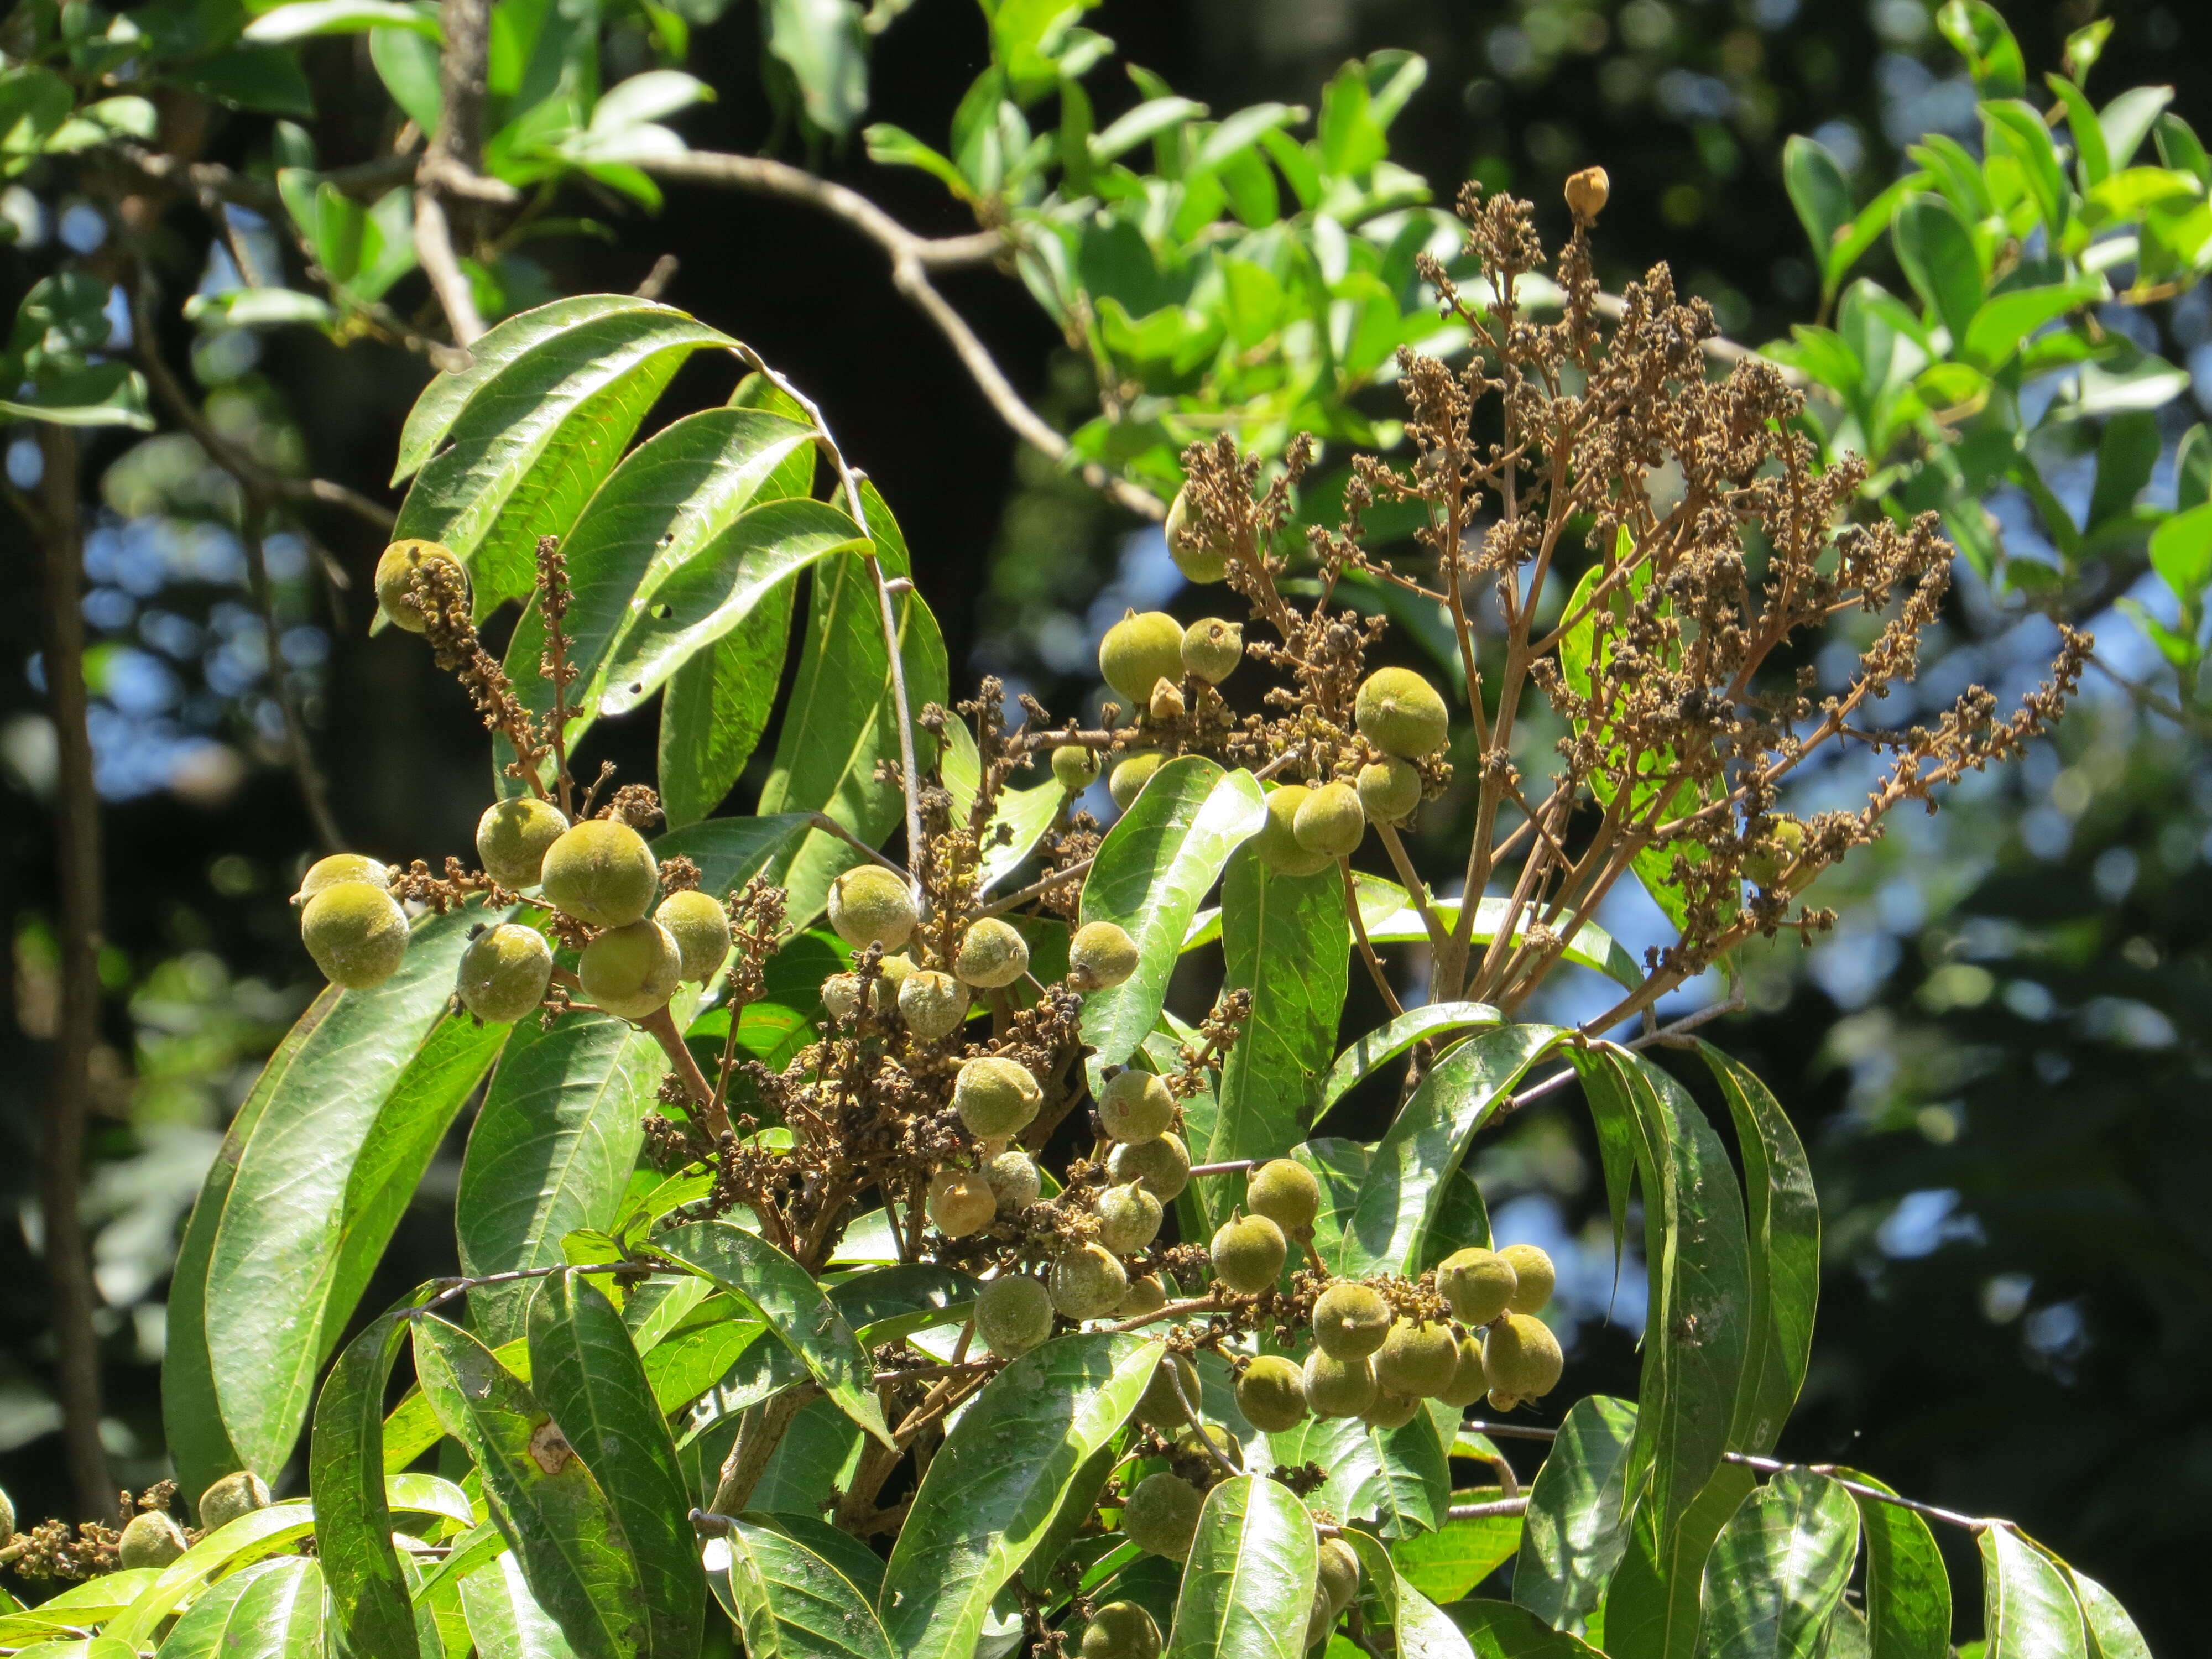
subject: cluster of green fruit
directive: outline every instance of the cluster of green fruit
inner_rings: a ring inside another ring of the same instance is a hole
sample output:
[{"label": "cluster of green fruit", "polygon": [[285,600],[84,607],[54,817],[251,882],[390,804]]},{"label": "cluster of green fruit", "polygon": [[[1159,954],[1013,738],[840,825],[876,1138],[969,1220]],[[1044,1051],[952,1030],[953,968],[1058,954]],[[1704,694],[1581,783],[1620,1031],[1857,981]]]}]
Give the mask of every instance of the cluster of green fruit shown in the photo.
[{"label": "cluster of green fruit", "polygon": [[[115,1539],[118,1564],[123,1570],[164,1568],[182,1556],[194,1540],[166,1509],[146,1509],[130,1517]],[[241,1470],[215,1481],[202,1495],[197,1506],[201,1536],[211,1534],[248,1514],[269,1507],[272,1500],[269,1487],[257,1474]],[[0,1492],[0,1547],[8,1544],[15,1534],[15,1510],[7,1493]]]}]

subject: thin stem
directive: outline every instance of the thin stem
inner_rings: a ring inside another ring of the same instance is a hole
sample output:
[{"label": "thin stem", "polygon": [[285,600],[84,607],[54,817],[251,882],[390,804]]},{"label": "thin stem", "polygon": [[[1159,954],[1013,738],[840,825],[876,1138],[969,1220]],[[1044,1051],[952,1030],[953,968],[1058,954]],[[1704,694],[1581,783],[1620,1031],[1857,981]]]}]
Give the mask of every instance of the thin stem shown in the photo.
[{"label": "thin stem", "polygon": [[860,839],[851,830],[826,813],[815,812],[809,815],[809,821],[812,827],[842,839],[878,865],[905,878],[910,878],[905,867]]},{"label": "thin stem", "polygon": [[1390,984],[1367,933],[1358,906],[1355,880],[1347,856],[1339,858],[1347,916],[1358,948],[1373,981],[1394,1018],[1405,1012]]},{"label": "thin stem", "polygon": [[994,915],[1018,907],[1072,881],[1082,878],[1091,868],[1093,859],[1086,858],[1043,878],[1015,893],[1001,897],[977,912],[978,916]]},{"label": "thin stem", "polygon": [[694,1102],[702,1110],[702,1126],[711,1139],[718,1139],[731,1128],[726,1110],[703,1075],[665,1005],[637,1024],[658,1042],[672,1063],[677,1074]]},{"label": "thin stem", "polygon": [[1530,1501],[1527,1495],[1519,1495],[1486,1502],[1450,1506],[1447,1514],[1451,1520],[1468,1520],[1524,1515]]}]

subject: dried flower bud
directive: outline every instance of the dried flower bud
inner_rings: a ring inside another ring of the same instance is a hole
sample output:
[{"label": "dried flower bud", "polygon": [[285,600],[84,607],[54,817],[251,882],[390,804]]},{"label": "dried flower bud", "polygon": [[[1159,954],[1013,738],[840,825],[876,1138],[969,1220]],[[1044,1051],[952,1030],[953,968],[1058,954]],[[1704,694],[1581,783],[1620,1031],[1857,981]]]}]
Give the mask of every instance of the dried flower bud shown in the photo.
[{"label": "dried flower bud", "polygon": [[1586,226],[1593,222],[1606,205],[1609,197],[1609,179],[1604,168],[1593,167],[1578,171],[1565,180],[1564,190],[1565,200],[1578,223]]}]

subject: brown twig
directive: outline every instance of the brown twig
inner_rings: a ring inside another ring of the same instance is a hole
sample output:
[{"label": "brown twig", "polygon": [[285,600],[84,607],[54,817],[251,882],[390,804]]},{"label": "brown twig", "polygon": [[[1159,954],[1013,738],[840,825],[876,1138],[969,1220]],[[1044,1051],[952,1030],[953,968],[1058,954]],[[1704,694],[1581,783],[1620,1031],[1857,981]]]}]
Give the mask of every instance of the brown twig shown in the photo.
[{"label": "brown twig", "polygon": [[441,119],[416,171],[415,241],[417,258],[447,319],[455,345],[466,349],[484,332],[484,326],[467,278],[460,268],[442,198],[449,194],[465,200],[493,201],[514,198],[509,187],[477,177],[489,46],[489,0],[441,0],[441,16],[444,43],[441,57]]}]

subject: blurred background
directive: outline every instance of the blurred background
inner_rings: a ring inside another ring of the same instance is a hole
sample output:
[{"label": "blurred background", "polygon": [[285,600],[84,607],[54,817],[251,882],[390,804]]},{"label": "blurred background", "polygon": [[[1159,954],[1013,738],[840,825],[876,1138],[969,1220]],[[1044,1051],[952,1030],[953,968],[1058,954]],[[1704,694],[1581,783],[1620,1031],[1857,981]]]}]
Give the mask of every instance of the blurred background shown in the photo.
[{"label": "blurred background", "polygon": [[[1812,1379],[1783,1454],[1877,1470],[1897,1488],[1958,1510],[2014,1516],[2121,1594],[2160,1651],[2183,1651],[2212,1462],[2212,772],[2201,731],[2097,678],[2057,735],[1822,882],[1844,921],[1820,943],[1752,951],[1740,967],[1744,1007],[1707,1032],[1765,1078],[1813,1148],[1826,1224],[1823,1304]],[[81,434],[99,506],[86,545],[88,661],[105,869],[101,1030],[87,1176],[112,1465],[133,1487],[158,1475],[165,1276],[175,1236],[230,1114],[314,983],[286,896],[324,838],[288,763],[279,675],[293,687],[344,844],[394,860],[465,853],[486,793],[483,737],[460,693],[406,635],[367,636],[367,579],[382,538],[340,517],[265,541],[270,605],[254,603],[230,484],[189,435]],[[1784,138],[1814,135],[1869,197],[1928,132],[1976,143],[1975,88],[1924,0],[1107,0],[1085,19],[1134,62],[1218,110],[1267,99],[1311,105],[1340,63],[1389,46],[1423,53],[1430,72],[1391,131],[1393,158],[1448,190],[1462,177],[1530,196],[1556,237],[1563,177],[1594,163],[1612,175],[1598,264],[1610,289],[1662,259],[1738,340],[1771,340],[1821,310],[1821,284],[1782,176]],[[898,514],[954,660],[1073,711],[1096,696],[1095,641],[1126,605],[1207,611],[1173,571],[1159,535],[1017,446],[938,335],[891,293],[879,252],[805,207],[670,184],[663,211],[607,216],[615,233],[537,240],[504,267],[510,307],[560,293],[634,289],[665,255],[676,262],[662,297],[750,342],[809,391]],[[0,1477],[27,1516],[67,1509],[33,1165],[57,1003],[52,835],[56,740],[46,712],[31,544],[11,520],[0,640],[0,905],[10,938],[0,1038],[0,1182],[16,1223],[0,1228]],[[270,467],[313,469],[380,501],[399,426],[429,367],[401,344],[178,323],[167,355],[194,373],[212,426]],[[1498,1232],[1561,1249],[1576,1333],[1566,1390],[1634,1391],[1634,1263],[1617,1291],[1592,1156],[1573,1109],[1529,1113],[1480,1156]],[[755,8],[692,2],[688,64],[721,94],[681,122],[692,145],[811,161],[927,233],[973,228],[937,183],[799,129],[762,76]],[[875,41],[870,117],[933,133],[988,57],[982,17],[954,0],[927,0]],[[1096,395],[1088,368],[1044,315],[988,270],[940,277],[1018,388],[1059,425],[1075,426]],[[2048,662],[2050,622],[1988,593],[1966,565],[1922,684],[1929,708],[1974,681],[2017,691]],[[2112,5],[2099,85],[2169,84],[2183,116],[2212,120],[2212,12],[2178,1]],[[2116,319],[2195,376],[2168,409],[2151,495],[2174,489],[2172,444],[2212,407],[2212,307],[2195,290]],[[9,305],[66,255],[97,261],[108,225],[31,174],[6,191]],[[357,39],[306,52],[324,153],[360,155],[376,137],[349,127],[383,106]],[[455,1131],[364,1306],[452,1266]],[[2039,1],[2002,6],[2038,76],[2096,8]],[[234,249],[174,232],[167,279],[218,298],[238,284]],[[2110,657],[2146,672],[2157,660],[2127,615],[2106,608],[2091,618]],[[652,775],[650,720],[602,726],[601,747],[635,778]],[[204,153],[241,163],[258,125],[216,112]],[[4,462],[16,491],[39,484],[39,442],[13,426]],[[726,394],[698,364],[672,389],[664,412]],[[1604,921],[1638,951],[1659,927],[1626,899]],[[1857,781],[1832,773],[1792,807],[1848,804]],[[1547,1016],[1594,1012],[1564,985]],[[1422,830],[1437,845],[1465,829],[1432,813]],[[1714,976],[1667,1012],[1729,993]],[[235,218],[248,258],[269,230]]]}]

